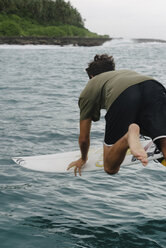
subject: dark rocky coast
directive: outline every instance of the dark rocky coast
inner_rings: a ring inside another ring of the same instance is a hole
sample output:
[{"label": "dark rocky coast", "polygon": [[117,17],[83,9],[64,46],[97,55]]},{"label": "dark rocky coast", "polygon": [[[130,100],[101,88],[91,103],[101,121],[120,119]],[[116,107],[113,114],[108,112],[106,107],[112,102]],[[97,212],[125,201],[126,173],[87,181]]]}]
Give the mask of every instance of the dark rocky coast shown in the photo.
[{"label": "dark rocky coast", "polygon": [[137,38],[133,39],[135,42],[142,43],[149,42],[153,42],[166,43],[166,40],[156,39],[151,39],[141,38],[135,39]]},{"label": "dark rocky coast", "polygon": [[89,38],[71,37],[60,37],[62,38],[54,37],[0,37],[0,44],[9,44],[26,45],[30,44],[37,45],[61,45],[59,46],[69,45],[71,44],[75,46],[99,46],[103,44],[104,42],[109,41],[112,39],[110,38]]}]

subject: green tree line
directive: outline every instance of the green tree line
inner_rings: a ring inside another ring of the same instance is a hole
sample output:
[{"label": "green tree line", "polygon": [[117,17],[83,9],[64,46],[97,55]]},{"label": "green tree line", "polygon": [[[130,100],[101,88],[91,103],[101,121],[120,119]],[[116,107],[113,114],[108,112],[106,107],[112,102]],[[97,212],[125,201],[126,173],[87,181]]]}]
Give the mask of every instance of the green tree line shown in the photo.
[{"label": "green tree line", "polygon": [[[84,23],[82,18],[80,14],[76,8],[72,7],[71,3],[63,0],[4,0],[0,0],[0,36],[33,36],[64,37],[64,36],[71,37],[103,37],[95,33],[91,32],[84,27]],[[105,37],[109,36],[104,36]]]},{"label": "green tree line", "polygon": [[70,2],[66,2],[63,0],[54,0],[56,1],[50,0],[0,0],[0,13],[3,14],[14,14],[19,16],[20,17],[25,17],[33,19],[37,21],[38,23],[48,25],[57,25],[66,24],[73,25],[79,27],[84,27],[84,23],[82,18],[80,14],[77,10],[76,8],[72,7],[71,3]]}]

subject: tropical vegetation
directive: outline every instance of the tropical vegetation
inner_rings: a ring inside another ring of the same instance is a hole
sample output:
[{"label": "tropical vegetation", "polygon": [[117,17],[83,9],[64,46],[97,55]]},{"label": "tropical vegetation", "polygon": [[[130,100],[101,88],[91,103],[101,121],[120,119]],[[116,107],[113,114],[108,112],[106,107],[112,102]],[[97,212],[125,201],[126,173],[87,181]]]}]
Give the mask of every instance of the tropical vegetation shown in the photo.
[{"label": "tropical vegetation", "polygon": [[[0,0],[0,36],[43,36],[54,37],[52,36],[61,37],[67,36],[74,37],[72,36],[85,37],[100,37],[95,33],[91,32],[84,27],[84,21],[77,9],[73,7],[70,2],[66,2],[63,0],[4,0]],[[103,37],[108,37],[107,35]]]}]

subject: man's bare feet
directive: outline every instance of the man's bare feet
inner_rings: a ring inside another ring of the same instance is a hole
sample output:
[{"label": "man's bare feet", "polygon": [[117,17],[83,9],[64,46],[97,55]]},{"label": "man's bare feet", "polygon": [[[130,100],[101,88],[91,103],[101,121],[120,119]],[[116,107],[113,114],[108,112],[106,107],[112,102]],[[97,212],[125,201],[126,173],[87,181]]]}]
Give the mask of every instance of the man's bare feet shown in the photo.
[{"label": "man's bare feet", "polygon": [[139,139],[140,133],[140,129],[138,125],[136,124],[131,124],[129,127],[127,135],[127,138],[130,150],[133,155],[145,166],[146,166],[148,162],[147,155],[146,151],[144,149],[141,144]]}]

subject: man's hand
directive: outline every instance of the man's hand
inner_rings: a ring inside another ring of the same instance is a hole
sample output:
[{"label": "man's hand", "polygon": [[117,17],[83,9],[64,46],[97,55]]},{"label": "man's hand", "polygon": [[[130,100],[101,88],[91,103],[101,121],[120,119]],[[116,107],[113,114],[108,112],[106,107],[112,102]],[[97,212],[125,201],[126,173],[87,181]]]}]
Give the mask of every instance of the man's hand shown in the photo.
[{"label": "man's hand", "polygon": [[69,164],[68,168],[66,169],[68,170],[72,168],[72,167],[76,167],[74,169],[74,173],[76,177],[77,173],[78,171],[80,176],[81,176],[81,171],[82,167],[86,162],[86,160],[83,160],[81,157],[80,159]]}]

